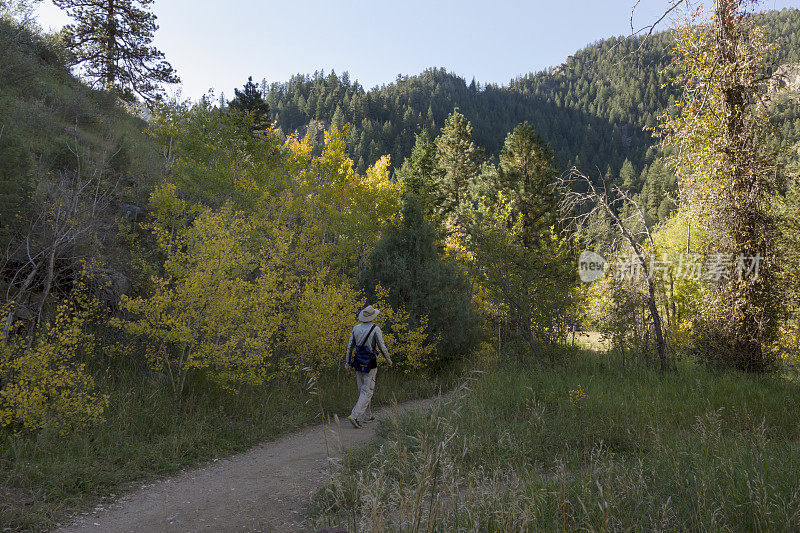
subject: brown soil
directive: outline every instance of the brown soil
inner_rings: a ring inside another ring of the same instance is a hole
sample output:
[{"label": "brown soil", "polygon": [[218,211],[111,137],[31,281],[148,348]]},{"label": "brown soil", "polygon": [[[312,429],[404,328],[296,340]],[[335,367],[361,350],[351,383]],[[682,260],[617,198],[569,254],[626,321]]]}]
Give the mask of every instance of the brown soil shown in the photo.
[{"label": "brown soil", "polygon": [[[344,418],[338,424],[320,425],[299,431],[274,441],[262,444],[244,453],[215,461],[203,467],[143,486],[112,504],[100,506],[58,530],[62,533],[82,531],[113,532],[182,532],[202,530],[221,531],[307,531],[303,521],[303,511],[313,493],[327,481],[342,450],[367,443],[376,436],[376,422],[360,430],[353,428]],[[404,403],[375,413],[378,418],[385,418],[394,412],[428,408],[437,398]]]}]

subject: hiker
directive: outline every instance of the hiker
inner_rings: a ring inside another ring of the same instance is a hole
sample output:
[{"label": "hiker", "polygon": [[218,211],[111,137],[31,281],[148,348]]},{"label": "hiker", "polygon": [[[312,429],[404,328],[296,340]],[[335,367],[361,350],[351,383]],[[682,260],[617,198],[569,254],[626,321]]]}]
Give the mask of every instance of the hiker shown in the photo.
[{"label": "hiker", "polygon": [[380,312],[371,305],[361,311],[358,316],[359,323],[353,328],[346,352],[345,369],[356,373],[359,398],[348,419],[355,428],[361,429],[364,423],[374,421],[375,417],[371,413],[370,403],[374,391],[377,368],[377,346],[383,354],[389,367],[393,365],[384,342],[381,330],[378,326],[372,323]]}]

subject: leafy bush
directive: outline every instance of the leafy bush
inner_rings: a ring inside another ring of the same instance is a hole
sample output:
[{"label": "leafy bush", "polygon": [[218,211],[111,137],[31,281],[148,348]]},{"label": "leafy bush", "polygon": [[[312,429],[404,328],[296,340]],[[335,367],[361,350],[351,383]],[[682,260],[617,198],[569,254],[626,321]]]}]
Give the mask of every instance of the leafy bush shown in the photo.
[{"label": "leafy bush", "polygon": [[336,285],[326,283],[322,275],[308,282],[302,291],[291,317],[291,325],[286,330],[286,346],[292,354],[284,364],[290,370],[297,371],[304,368],[314,373],[343,363],[345,342],[346,343],[358,312],[366,305],[361,294],[348,283],[343,283]]},{"label": "leafy bush", "polygon": [[69,299],[62,302],[52,323],[45,325],[30,346],[22,337],[0,338],[0,425],[21,431],[31,431],[47,428],[60,432],[104,420],[103,412],[108,403],[108,397],[96,391],[93,377],[85,371],[84,356],[95,351],[95,337],[87,330],[87,324],[95,311],[93,302],[85,295],[85,290],[78,286]]},{"label": "leafy bush", "polygon": [[[278,370],[273,355],[274,338],[282,319],[279,309],[284,297],[272,271],[265,267],[265,259],[254,249],[251,237],[252,225],[243,215],[227,205],[218,211],[207,209],[201,212],[192,225],[181,231],[170,233],[168,228],[153,223],[152,229],[165,256],[164,273],[152,279],[153,290],[151,295],[122,299],[122,307],[133,315],[130,319],[113,321],[130,334],[147,339],[149,346],[147,358],[152,369],[168,373],[176,395],[182,392],[190,370],[206,371],[211,380],[229,388],[242,383],[259,384],[265,380],[269,372]],[[165,187],[156,194],[174,195],[174,188]]]}]

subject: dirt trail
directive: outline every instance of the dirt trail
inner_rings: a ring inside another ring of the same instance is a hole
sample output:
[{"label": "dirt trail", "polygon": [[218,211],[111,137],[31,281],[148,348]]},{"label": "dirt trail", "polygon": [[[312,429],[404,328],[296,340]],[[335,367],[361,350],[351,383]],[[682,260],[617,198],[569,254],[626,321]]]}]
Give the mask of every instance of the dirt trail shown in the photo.
[{"label": "dirt trail", "polygon": [[[342,449],[364,444],[376,437],[376,423],[370,424],[358,431],[341,418],[341,427],[320,425],[304,429],[276,440],[259,445],[248,451],[145,486],[123,497],[115,503],[101,506],[58,530],[62,533],[92,531],[105,532],[182,532],[202,530],[221,531],[304,531],[302,512],[314,491],[325,483],[329,475],[329,457],[340,457]],[[438,398],[402,403],[396,407],[398,412],[429,408]],[[379,419],[388,417],[395,408],[385,408],[375,413]]]}]

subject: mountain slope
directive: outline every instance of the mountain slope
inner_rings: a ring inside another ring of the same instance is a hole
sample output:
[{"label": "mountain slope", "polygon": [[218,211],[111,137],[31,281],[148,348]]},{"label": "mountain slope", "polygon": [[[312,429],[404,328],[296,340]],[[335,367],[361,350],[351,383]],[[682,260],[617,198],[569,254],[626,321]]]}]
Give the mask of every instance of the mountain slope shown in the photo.
[{"label": "mountain slope", "polygon": [[146,123],[119,105],[114,97],[103,91],[92,90],[72,74],[66,64],[66,50],[55,37],[42,35],[12,21],[0,19],[0,211],[6,216],[0,217],[0,241],[14,223],[13,215],[26,210],[31,189],[78,165],[85,169],[96,168],[98,172],[113,178],[125,178],[126,187],[117,187],[116,196],[121,200],[145,197],[150,187],[149,177],[158,173],[159,163],[155,146],[145,133]]},{"label": "mountain slope", "polygon": [[[362,169],[387,152],[391,155],[394,166],[399,166],[410,153],[416,132],[424,131],[434,137],[455,106],[472,122],[476,140],[490,154],[497,154],[506,134],[518,123],[528,120],[554,149],[557,163],[562,170],[574,164],[586,172],[610,172],[617,178],[627,158],[637,174],[654,161],[653,138],[642,128],[655,126],[659,115],[676,95],[668,84],[669,74],[665,70],[670,61],[671,45],[669,31],[648,38],[613,38],[599,41],[577,52],[560,66],[513,80],[508,86],[480,85],[439,68],[429,69],[417,76],[401,76],[393,83],[369,90],[350,80],[348,75],[319,72],[311,76],[297,75],[286,83],[276,83],[264,88],[273,118],[286,133],[297,131],[315,133],[331,124],[351,124],[348,146]],[[787,9],[761,15],[768,31],[780,44],[773,61],[777,65],[800,61],[800,11]]]}]

